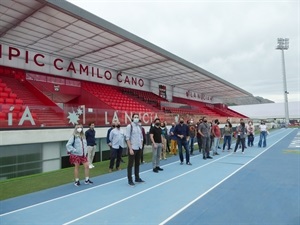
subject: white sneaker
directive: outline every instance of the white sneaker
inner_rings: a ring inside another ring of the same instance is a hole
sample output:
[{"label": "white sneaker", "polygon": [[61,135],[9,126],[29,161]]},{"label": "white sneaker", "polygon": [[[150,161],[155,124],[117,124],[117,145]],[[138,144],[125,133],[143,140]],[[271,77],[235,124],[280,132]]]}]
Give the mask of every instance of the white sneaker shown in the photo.
[{"label": "white sneaker", "polygon": [[89,165],[89,169],[91,169],[95,167],[93,165]]}]

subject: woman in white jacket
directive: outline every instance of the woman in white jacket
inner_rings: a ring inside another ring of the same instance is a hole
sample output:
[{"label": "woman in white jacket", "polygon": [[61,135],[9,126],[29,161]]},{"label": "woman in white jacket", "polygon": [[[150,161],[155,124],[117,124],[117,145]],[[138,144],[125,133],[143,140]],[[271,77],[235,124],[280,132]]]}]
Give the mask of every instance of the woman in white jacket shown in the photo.
[{"label": "woman in white jacket", "polygon": [[263,120],[259,126],[260,133],[260,137],[258,145],[258,147],[266,147],[267,144],[266,139],[267,135],[269,134],[267,126],[266,126],[264,121]]},{"label": "woman in white jacket", "polygon": [[75,186],[79,186],[80,185],[79,176],[79,170],[80,164],[84,164],[85,176],[85,184],[93,184],[93,183],[89,178],[89,165],[87,157],[87,144],[85,135],[83,131],[83,127],[81,124],[77,124],[79,125],[76,125],[72,136],[68,141],[66,145],[67,151],[70,156],[69,155],[69,160],[72,165],[73,163],[75,167],[74,170],[74,176],[75,180],[74,184]]}]

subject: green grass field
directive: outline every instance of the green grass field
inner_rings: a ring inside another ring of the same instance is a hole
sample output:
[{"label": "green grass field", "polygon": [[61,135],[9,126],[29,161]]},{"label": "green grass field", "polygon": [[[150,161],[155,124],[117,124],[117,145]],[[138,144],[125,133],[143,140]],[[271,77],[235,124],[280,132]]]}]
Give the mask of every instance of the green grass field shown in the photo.
[{"label": "green grass field", "polygon": [[[9,180],[0,181],[0,200],[3,200],[42,190],[43,190],[61,185],[74,182],[74,166],[69,168],[62,169],[55,171],[47,172],[33,175],[16,178],[8,179]],[[95,168],[90,170],[90,178],[94,177],[108,173],[109,160],[108,160],[102,162],[94,163]],[[146,162],[150,162],[152,159],[152,153],[147,153],[143,155]],[[126,163],[122,163],[123,168],[121,169],[126,169],[127,166],[127,157],[123,157],[123,159]],[[81,164],[80,171],[80,175],[84,174],[84,169]]]}]

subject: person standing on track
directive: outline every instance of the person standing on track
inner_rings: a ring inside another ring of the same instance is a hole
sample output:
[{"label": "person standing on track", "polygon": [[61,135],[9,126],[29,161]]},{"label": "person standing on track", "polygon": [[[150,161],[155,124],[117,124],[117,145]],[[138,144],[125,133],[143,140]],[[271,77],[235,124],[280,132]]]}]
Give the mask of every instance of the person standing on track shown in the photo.
[{"label": "person standing on track", "polygon": [[94,168],[93,161],[95,154],[96,146],[96,142],[95,135],[96,133],[94,129],[95,125],[93,122],[89,124],[89,128],[85,133],[86,138],[87,142],[87,155],[90,169]]},{"label": "person standing on track", "polygon": [[202,119],[203,122],[199,125],[198,131],[202,138],[202,145],[203,159],[212,159],[212,157],[210,155],[210,140],[211,128],[207,121],[207,119],[208,118],[204,117]]},{"label": "person standing on track", "polygon": [[166,159],[167,145],[167,135],[168,131],[164,122],[161,122],[160,127],[160,128],[162,132],[162,151],[160,157],[160,159],[162,159],[166,160],[167,158]]},{"label": "person standing on track", "polygon": [[245,140],[247,131],[246,128],[245,123],[243,119],[240,119],[240,124],[237,128],[236,133],[237,131],[237,139],[234,151],[234,153],[236,152],[239,145],[241,142],[242,150],[242,154],[244,154],[245,144]]},{"label": "person standing on track", "polygon": [[77,124],[75,127],[72,137],[69,139],[66,145],[67,151],[69,155],[69,159],[70,163],[75,165],[74,172],[74,176],[75,180],[74,184],[75,186],[79,186],[80,185],[79,176],[79,170],[80,164],[84,164],[85,178],[85,184],[93,184],[93,183],[89,178],[89,163],[87,157],[86,158],[87,152],[87,143],[85,135],[83,131],[83,127],[82,124]]},{"label": "person standing on track", "polygon": [[188,145],[190,150],[190,154],[193,155],[194,149],[194,142],[196,134],[196,126],[194,124],[193,120],[189,120],[191,121],[188,121],[189,133],[189,140]]},{"label": "person standing on track", "polygon": [[217,118],[214,122],[214,124],[212,128],[212,132],[214,139],[213,155],[219,155],[218,150],[219,143],[221,138],[221,131],[219,127],[219,122]]},{"label": "person standing on track", "polygon": [[260,139],[258,145],[258,147],[266,147],[267,143],[266,142],[266,137],[268,133],[268,131],[267,126],[266,126],[264,121],[261,121],[261,124],[259,125],[260,135]]},{"label": "person standing on track", "polygon": [[170,152],[170,154],[176,155],[177,153],[177,139],[175,135],[174,136],[175,123],[173,122],[169,132],[169,136],[171,141]]},{"label": "person standing on track", "polygon": [[183,149],[182,149],[184,146],[186,153],[186,164],[188,165],[192,165],[190,162],[190,157],[188,143],[190,137],[189,136],[189,128],[185,123],[184,125],[184,120],[181,116],[179,124],[176,125],[174,131],[175,136],[176,134],[177,140],[179,154],[180,162],[181,166],[182,165],[184,160],[183,155]]},{"label": "person standing on track", "polygon": [[227,124],[225,124],[224,131],[224,136],[223,134],[224,139],[223,140],[223,153],[224,151],[227,143],[228,148],[227,146],[227,149],[229,152],[231,148],[232,129],[232,125],[229,120],[229,119],[226,120]]},{"label": "person standing on track", "polygon": [[199,151],[200,155],[202,151],[202,137],[199,132],[199,128],[201,123],[202,125],[203,121],[202,119],[199,119],[199,122],[198,120],[196,128],[197,132],[197,136],[196,134],[198,146]]},{"label": "person standing on track", "polygon": [[156,118],[154,121],[154,126],[150,128],[149,135],[150,133],[150,138],[152,145],[152,156],[153,172],[158,173],[158,172],[163,170],[164,169],[160,168],[160,157],[163,146],[162,139],[163,139],[162,130],[160,127],[161,123],[159,118]]},{"label": "person standing on track", "polygon": [[145,163],[144,158],[144,147],[146,143],[146,133],[144,127],[142,126],[142,122],[143,121],[139,120],[139,125],[141,128],[143,136],[143,143],[141,151],[141,164]]},{"label": "person standing on track", "polygon": [[126,128],[126,140],[128,148],[128,162],[127,171],[128,183],[130,186],[134,186],[136,184],[133,182],[132,175],[132,169],[134,163],[135,182],[140,183],[145,181],[141,179],[139,175],[139,170],[141,154],[143,142],[143,136],[141,128],[138,123],[139,123],[139,115],[135,113],[132,116],[132,121]]},{"label": "person standing on track", "polygon": [[247,130],[247,136],[248,144],[247,142],[248,147],[253,147],[254,138],[255,134],[255,128],[252,122],[253,121],[249,121],[248,123]]},{"label": "person standing on track", "polygon": [[109,137],[112,149],[110,163],[109,168],[109,172],[112,172],[113,170],[114,164],[116,159],[116,170],[121,170],[120,165],[122,154],[124,146],[124,134],[122,130],[121,128],[120,130],[120,124],[119,120],[114,122],[115,128],[111,130]]}]

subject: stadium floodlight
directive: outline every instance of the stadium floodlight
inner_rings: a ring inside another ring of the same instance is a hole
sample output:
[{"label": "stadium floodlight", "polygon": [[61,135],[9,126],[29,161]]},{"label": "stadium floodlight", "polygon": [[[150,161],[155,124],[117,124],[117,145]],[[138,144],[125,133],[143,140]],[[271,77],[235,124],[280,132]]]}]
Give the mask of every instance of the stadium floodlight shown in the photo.
[{"label": "stadium floodlight", "polygon": [[276,49],[282,51],[282,60],[283,78],[283,84],[284,94],[285,118],[285,123],[287,128],[289,124],[289,118],[288,101],[288,97],[287,95],[289,94],[287,90],[286,74],[285,67],[284,50],[287,50],[289,47],[289,39],[287,38],[277,38],[278,41]]}]

